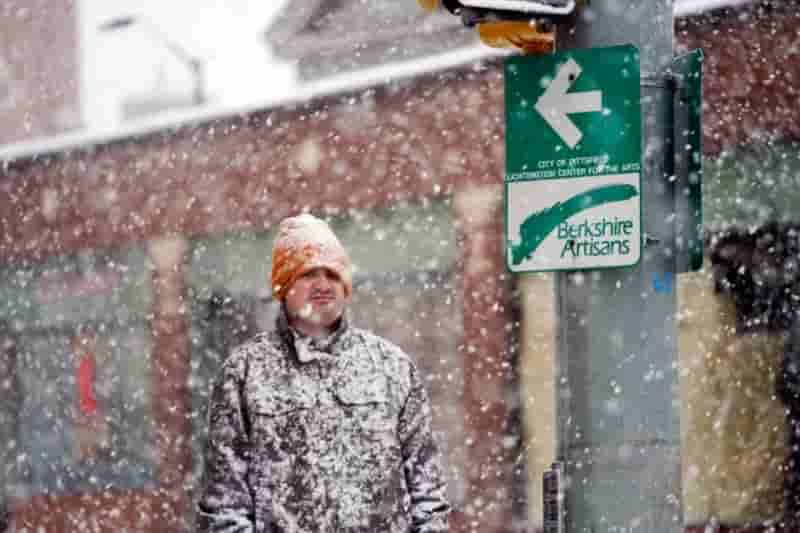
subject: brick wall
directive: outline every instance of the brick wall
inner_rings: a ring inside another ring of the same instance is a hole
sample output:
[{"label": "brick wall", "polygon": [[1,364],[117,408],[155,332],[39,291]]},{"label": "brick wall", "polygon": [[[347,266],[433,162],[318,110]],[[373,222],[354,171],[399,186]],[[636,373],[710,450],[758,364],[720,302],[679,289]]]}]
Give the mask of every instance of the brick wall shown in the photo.
[{"label": "brick wall", "polygon": [[31,0],[23,2],[0,2],[0,145],[13,142],[55,135],[79,125],[80,120],[78,74],[78,39],[75,0]]}]

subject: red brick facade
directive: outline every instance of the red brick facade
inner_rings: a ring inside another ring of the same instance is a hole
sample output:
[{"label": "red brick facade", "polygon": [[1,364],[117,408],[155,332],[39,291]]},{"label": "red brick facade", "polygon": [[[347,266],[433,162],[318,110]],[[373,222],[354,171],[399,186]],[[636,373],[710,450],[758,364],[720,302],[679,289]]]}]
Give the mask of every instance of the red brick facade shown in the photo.
[{"label": "red brick facade", "polygon": [[80,124],[77,15],[73,0],[34,0],[23,2],[4,2],[0,7],[0,144],[53,136],[76,127]]},{"label": "red brick facade", "polygon": [[705,52],[704,75],[705,79],[704,138],[706,153],[715,154],[725,147],[753,143],[757,144],[780,138],[800,139],[800,107],[797,102],[800,90],[800,6],[791,1],[774,8],[775,12],[766,12],[761,8],[729,13],[718,17],[707,16],[679,21],[676,28],[677,40],[681,49],[689,50],[700,48]]},{"label": "red brick facade", "polygon": [[[464,297],[462,353],[464,359],[466,431],[473,443],[467,446],[468,513],[461,510],[454,515],[454,530],[468,531],[476,521],[503,532],[510,519],[508,454],[504,446],[508,415],[503,401],[485,401],[487,390],[500,400],[507,388],[508,371],[505,329],[508,280],[501,259],[501,198],[497,181],[502,172],[502,78],[495,67],[483,71],[431,77],[404,88],[375,90],[359,96],[332,97],[295,110],[277,109],[215,123],[10,164],[0,189],[0,232],[4,233],[0,254],[6,260],[43,257],[90,248],[116,247],[161,237],[196,237],[233,229],[270,227],[304,206],[315,211],[355,208],[366,209],[430,197],[452,197],[463,249],[459,277]],[[180,436],[185,434],[186,390],[180,383],[186,383],[186,324],[170,310],[170,302],[181,298],[180,262],[156,268],[155,353],[154,391],[157,398],[155,415],[158,428],[159,475],[168,523],[179,518],[186,503],[181,489],[187,458]],[[54,502],[35,500],[28,504],[21,502],[25,524],[36,524]],[[124,513],[116,524],[127,523]]]}]

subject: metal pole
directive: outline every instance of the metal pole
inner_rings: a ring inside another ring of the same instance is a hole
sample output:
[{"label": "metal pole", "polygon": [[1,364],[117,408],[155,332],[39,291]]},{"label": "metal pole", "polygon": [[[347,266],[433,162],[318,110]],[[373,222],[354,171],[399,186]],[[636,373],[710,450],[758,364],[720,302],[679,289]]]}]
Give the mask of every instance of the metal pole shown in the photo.
[{"label": "metal pole", "polygon": [[204,104],[206,100],[205,91],[205,73],[203,61],[190,54],[186,49],[179,45],[165,32],[158,26],[149,19],[140,16],[142,22],[156,39],[162,43],[169,52],[188,67],[193,80],[193,102],[196,106]]},{"label": "metal pole", "polygon": [[193,58],[189,63],[190,70],[191,70],[194,83],[193,92],[193,103],[198,106],[204,104],[206,100],[205,89],[205,70],[203,62],[200,60]]},{"label": "metal pole", "polygon": [[199,106],[206,102],[206,93],[205,66],[202,60],[192,55],[170,38],[170,36],[148,18],[141,16],[124,16],[107,21],[99,26],[99,31],[111,31],[129,27],[138,22],[144,25],[148,32],[170,52],[177,59],[185,64],[189,70],[193,80],[192,103]]},{"label": "metal pole", "polygon": [[675,238],[673,189],[672,94],[664,75],[673,57],[673,26],[672,3],[667,0],[591,0],[575,14],[572,25],[558,28],[557,49],[586,48],[630,43],[640,47],[642,80],[642,224],[645,235],[642,261],[632,268],[562,273],[556,273],[557,347],[557,458],[564,466],[567,478],[565,532],[673,532],[682,531],[679,392],[677,344],[674,242]]}]

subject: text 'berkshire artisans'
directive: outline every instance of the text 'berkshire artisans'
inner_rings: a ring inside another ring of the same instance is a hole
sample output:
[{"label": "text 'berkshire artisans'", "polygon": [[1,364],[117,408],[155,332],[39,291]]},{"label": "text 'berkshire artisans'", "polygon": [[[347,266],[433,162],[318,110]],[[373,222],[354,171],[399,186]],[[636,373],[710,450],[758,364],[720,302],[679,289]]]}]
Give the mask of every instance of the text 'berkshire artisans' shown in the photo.
[{"label": "text 'berkshire artisans'", "polygon": [[558,225],[557,232],[557,239],[564,241],[561,253],[562,258],[568,254],[573,257],[617,255],[627,255],[631,253],[630,238],[634,229],[634,222],[630,219],[619,219],[615,217],[611,220],[603,216],[602,220],[591,222],[586,219],[576,225],[565,222]]}]

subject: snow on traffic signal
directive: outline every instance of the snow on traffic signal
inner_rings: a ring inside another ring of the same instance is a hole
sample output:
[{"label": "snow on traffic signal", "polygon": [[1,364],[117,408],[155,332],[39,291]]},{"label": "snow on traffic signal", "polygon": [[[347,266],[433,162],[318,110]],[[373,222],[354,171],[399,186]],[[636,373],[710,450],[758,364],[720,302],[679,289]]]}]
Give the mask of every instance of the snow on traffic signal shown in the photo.
[{"label": "snow on traffic signal", "polygon": [[441,5],[454,14],[460,16],[464,25],[473,26],[485,22],[491,22],[513,20],[547,19],[555,22],[571,14],[575,8],[575,0],[417,0],[418,4],[427,10],[434,10]]}]

